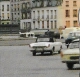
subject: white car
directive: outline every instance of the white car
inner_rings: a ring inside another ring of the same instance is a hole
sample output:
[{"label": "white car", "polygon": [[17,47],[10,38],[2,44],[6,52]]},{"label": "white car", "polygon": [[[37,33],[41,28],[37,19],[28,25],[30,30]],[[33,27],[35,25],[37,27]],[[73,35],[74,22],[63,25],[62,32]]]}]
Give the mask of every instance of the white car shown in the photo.
[{"label": "white car", "polygon": [[80,54],[79,48],[80,46],[79,39],[75,39],[77,40],[73,40],[72,43],[71,42],[69,48],[63,51],[61,51],[60,55],[61,53],[61,57],[62,63],[66,63],[66,64],[68,68],[69,69],[73,69],[74,64],[79,64],[79,60]]},{"label": "white car", "polygon": [[31,51],[34,57],[36,54],[37,53],[41,52],[39,53],[43,54],[45,52],[50,52],[51,56],[53,53],[54,52],[60,52],[62,48],[62,43],[60,42],[55,42],[54,39],[46,36],[42,36],[41,38],[41,36],[37,38],[36,43],[32,43],[29,45],[31,48],[30,52]]}]

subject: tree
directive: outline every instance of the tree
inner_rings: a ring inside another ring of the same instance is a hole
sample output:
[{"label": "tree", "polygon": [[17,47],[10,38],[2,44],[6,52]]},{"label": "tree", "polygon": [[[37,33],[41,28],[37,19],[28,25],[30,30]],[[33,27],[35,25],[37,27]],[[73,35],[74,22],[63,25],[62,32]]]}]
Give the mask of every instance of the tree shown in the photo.
[{"label": "tree", "polygon": [[61,5],[63,1],[64,0],[54,0],[57,1],[56,6]]}]

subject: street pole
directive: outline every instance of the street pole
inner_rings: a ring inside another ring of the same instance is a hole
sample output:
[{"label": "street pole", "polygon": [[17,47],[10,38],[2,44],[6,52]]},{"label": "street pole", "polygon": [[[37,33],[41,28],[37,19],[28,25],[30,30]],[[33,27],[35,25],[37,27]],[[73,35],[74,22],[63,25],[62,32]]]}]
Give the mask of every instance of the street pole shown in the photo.
[{"label": "street pole", "polygon": [[[80,28],[80,9],[79,7],[78,16],[78,25]],[[80,36],[79,38],[79,65],[80,63]],[[79,72],[79,77],[80,77],[80,73]]]},{"label": "street pole", "polygon": [[[78,16],[78,26],[80,26],[80,9],[79,7]],[[80,36],[79,38],[79,65],[80,63]]]}]

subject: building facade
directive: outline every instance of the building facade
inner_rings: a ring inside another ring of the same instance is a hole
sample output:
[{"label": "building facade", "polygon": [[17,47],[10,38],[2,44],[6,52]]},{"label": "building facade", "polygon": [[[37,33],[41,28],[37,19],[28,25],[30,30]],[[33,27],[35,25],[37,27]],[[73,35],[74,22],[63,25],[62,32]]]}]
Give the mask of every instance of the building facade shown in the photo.
[{"label": "building facade", "polygon": [[40,29],[57,29],[58,27],[58,15],[57,17],[58,13],[58,8],[56,7],[45,7],[41,8],[33,8],[31,14],[32,12],[32,21],[31,26],[32,24],[32,29],[37,29],[35,28]]},{"label": "building facade", "polygon": [[64,26],[67,27],[75,27],[79,26],[78,23],[78,11],[80,7],[80,0],[63,0],[62,6],[58,9],[62,11],[61,14],[62,12],[61,17],[62,15],[62,21],[59,23],[63,23],[61,24],[64,28]]},{"label": "building facade", "polygon": [[32,29],[37,29],[35,28],[40,29],[55,29],[59,28],[59,20],[58,16],[59,14],[58,7],[54,7],[57,6],[60,4],[60,3],[56,1],[50,0],[51,1],[47,0],[40,0],[42,1],[38,0],[22,0],[21,4],[22,6],[21,14],[22,18],[20,24],[21,29],[27,29],[28,27]]},{"label": "building facade", "polygon": [[10,0],[10,4],[11,12],[11,24],[20,24],[21,14],[20,4],[20,0]]},{"label": "building facade", "polygon": [[11,15],[10,14],[10,1],[6,1],[8,0],[4,1],[0,1],[0,24],[10,24],[11,23],[10,20]]},{"label": "building facade", "polygon": [[20,28],[26,30],[26,31],[30,31],[31,29],[31,0],[22,0],[20,1],[21,9],[21,17],[20,24]]}]

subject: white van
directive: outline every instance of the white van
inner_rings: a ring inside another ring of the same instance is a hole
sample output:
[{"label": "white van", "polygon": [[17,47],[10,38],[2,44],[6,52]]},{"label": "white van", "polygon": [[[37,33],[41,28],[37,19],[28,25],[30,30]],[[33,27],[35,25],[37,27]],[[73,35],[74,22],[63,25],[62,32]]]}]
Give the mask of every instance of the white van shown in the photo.
[{"label": "white van", "polygon": [[32,32],[25,32],[23,33],[19,32],[20,36],[21,37],[32,38],[36,38],[34,33]]},{"label": "white van", "polygon": [[73,31],[69,33],[68,37],[80,37],[80,31]]},{"label": "white van", "polygon": [[60,36],[60,38],[67,38],[70,32],[75,31],[80,31],[80,28],[78,27],[72,27],[68,28],[65,28]]}]

